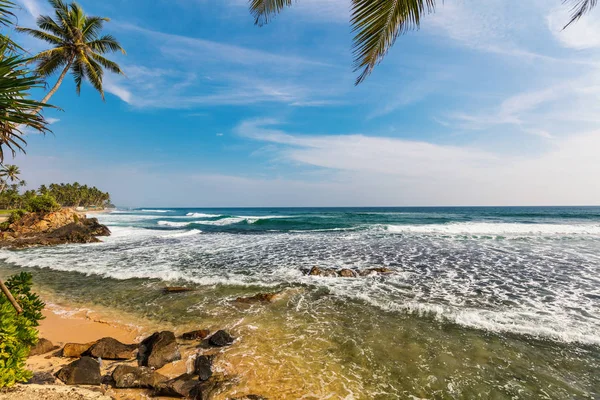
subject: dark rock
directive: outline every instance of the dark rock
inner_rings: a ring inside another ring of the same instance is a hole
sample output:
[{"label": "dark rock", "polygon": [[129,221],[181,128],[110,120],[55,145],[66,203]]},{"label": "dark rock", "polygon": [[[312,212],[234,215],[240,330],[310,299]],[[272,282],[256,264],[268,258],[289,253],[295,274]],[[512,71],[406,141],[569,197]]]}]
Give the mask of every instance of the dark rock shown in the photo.
[{"label": "dark rock", "polygon": [[394,271],[386,267],[377,267],[375,268],[370,268],[359,271],[359,275],[361,276],[380,275],[387,275],[392,274],[395,272]]},{"label": "dark rock", "polygon": [[99,340],[83,353],[83,355],[110,360],[124,360],[132,358],[134,350],[139,346],[135,344],[128,345],[124,344],[113,338],[107,337]]},{"label": "dark rock", "polygon": [[210,331],[206,329],[199,329],[201,330],[196,330],[188,332],[185,333],[180,336],[181,339],[186,340],[202,340],[206,338],[210,333]]},{"label": "dark rock", "polygon": [[204,355],[201,355],[196,357],[194,365],[194,372],[198,377],[199,381],[205,381],[209,379],[212,375],[212,357]]},{"label": "dark rock", "polygon": [[55,376],[53,375],[49,372],[34,372],[32,376],[27,382],[26,384],[46,385],[50,385],[55,384],[56,380]]},{"label": "dark rock", "polygon": [[321,270],[320,268],[315,266],[308,272],[308,275],[315,276],[320,276],[321,274]]},{"label": "dark rock", "polygon": [[138,364],[141,366],[145,366],[158,369],[167,364],[168,363],[181,359],[181,357],[175,337],[174,332],[165,331],[161,332],[155,332],[154,334],[147,338],[140,344],[138,354]]},{"label": "dark rock", "polygon": [[277,298],[281,293],[282,292],[277,292],[273,293],[260,293],[250,297],[238,297],[235,302],[248,304],[262,302],[272,302],[276,300]]},{"label": "dark rock", "polygon": [[357,274],[355,271],[348,269],[341,269],[339,272],[339,276],[344,277],[348,277],[353,278],[357,276]]},{"label": "dark rock", "polygon": [[181,293],[194,291],[194,289],[185,287],[166,287],[162,289],[165,294],[177,293]]},{"label": "dark rock", "polygon": [[120,365],[112,372],[112,378],[114,381],[114,386],[117,388],[154,388],[159,387],[169,379],[147,367],[137,367],[125,365]]},{"label": "dark rock", "polygon": [[42,338],[40,338],[35,346],[31,348],[29,355],[29,356],[33,356],[45,354],[49,352],[58,348],[60,348],[58,346],[54,346],[49,340]]},{"label": "dark rock", "polygon": [[83,357],[63,367],[56,373],[56,377],[66,384],[69,385],[100,385],[101,381],[100,366],[97,360],[90,357]]},{"label": "dark rock", "polygon": [[334,277],[338,276],[337,272],[335,270],[329,269],[322,269],[318,267],[314,266],[309,272],[308,275],[315,276]]},{"label": "dark rock", "polygon": [[68,343],[64,345],[61,355],[64,357],[77,358],[81,357],[83,353],[84,353],[96,342],[91,342],[86,344],[72,343]]},{"label": "dark rock", "polygon": [[162,383],[156,389],[157,394],[161,396],[178,397],[183,397],[188,399],[201,400],[203,399],[202,392],[199,381],[190,374],[184,374]]},{"label": "dark rock", "polygon": [[222,347],[230,345],[233,343],[234,339],[230,334],[223,330],[219,330],[209,338],[209,344],[214,345],[212,346]]}]

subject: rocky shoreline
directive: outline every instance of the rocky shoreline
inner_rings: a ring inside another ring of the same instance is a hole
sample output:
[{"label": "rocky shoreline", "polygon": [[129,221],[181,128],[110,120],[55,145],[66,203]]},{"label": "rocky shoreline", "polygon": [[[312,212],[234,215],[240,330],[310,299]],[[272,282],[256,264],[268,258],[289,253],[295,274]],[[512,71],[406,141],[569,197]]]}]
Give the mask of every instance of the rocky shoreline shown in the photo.
[{"label": "rocky shoreline", "polygon": [[91,243],[100,242],[98,236],[109,236],[112,232],[104,225],[100,224],[96,218],[88,218],[69,208],[65,208],[58,211],[46,213],[41,212],[33,213],[28,213],[9,225],[7,229],[0,233],[0,248],[19,249],[38,246],[49,246],[72,243]]}]

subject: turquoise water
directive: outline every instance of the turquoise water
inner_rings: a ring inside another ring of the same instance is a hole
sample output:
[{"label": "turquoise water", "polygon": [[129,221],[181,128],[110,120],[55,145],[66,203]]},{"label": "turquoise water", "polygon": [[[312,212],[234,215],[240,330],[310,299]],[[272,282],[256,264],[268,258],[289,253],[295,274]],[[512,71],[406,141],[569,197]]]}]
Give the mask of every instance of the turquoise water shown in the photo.
[{"label": "turquoise water", "polygon": [[[6,273],[28,267],[35,272],[41,288],[69,301],[109,306],[177,327],[197,324],[226,325],[243,338],[227,355],[238,362],[225,366],[241,377],[240,388],[267,390],[275,398],[474,398],[600,398],[600,238],[600,207],[502,207],[490,208],[131,209],[100,215],[99,219],[110,227],[114,234],[100,244],[63,246],[14,252],[0,251]],[[303,271],[312,267],[361,269],[384,266],[394,271],[394,275],[357,278],[308,277]],[[235,297],[284,290],[282,301],[243,307],[233,301]],[[167,284],[187,284],[199,291],[175,297],[161,295],[160,288]]]}]

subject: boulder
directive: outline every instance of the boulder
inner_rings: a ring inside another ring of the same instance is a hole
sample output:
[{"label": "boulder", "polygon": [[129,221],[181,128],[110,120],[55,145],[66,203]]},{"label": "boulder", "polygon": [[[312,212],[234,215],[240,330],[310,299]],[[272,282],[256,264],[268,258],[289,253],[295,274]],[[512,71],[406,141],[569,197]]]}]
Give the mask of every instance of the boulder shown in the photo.
[{"label": "boulder", "polygon": [[45,354],[49,352],[58,348],[58,346],[55,346],[48,340],[40,337],[36,345],[31,348],[30,351],[29,356],[33,356]]},{"label": "boulder", "polygon": [[113,360],[125,360],[133,357],[133,351],[139,347],[135,344],[126,345],[113,338],[107,337],[99,340],[83,353],[83,355],[104,359]]},{"label": "boulder", "polygon": [[198,377],[199,381],[207,381],[212,375],[212,362],[213,360],[211,356],[201,355],[196,357],[194,364],[194,372]]},{"label": "boulder", "polygon": [[188,332],[185,333],[180,336],[181,339],[186,340],[202,340],[206,338],[210,333],[210,331],[206,329],[199,329],[201,330],[196,330]]},{"label": "boulder", "polygon": [[230,334],[223,330],[219,330],[209,338],[209,344],[214,345],[212,346],[222,347],[230,345],[233,343],[234,339]]},{"label": "boulder", "polygon": [[165,294],[177,293],[181,293],[194,291],[194,289],[185,287],[166,287],[162,289]]},{"label": "boulder", "polygon": [[78,358],[82,356],[82,354],[86,352],[91,346],[95,344],[95,342],[85,343],[87,344],[72,343],[68,343],[64,345],[61,356],[65,357],[74,358]]},{"label": "boulder", "polygon": [[178,397],[183,397],[189,399],[203,400],[202,391],[200,382],[190,374],[184,374],[163,383],[157,388],[156,393],[161,396]]},{"label": "boulder", "polygon": [[335,270],[331,269],[322,269],[318,267],[314,266],[308,273],[308,275],[315,276],[334,277],[338,276],[337,272]]},{"label": "boulder", "polygon": [[386,267],[376,267],[374,268],[370,268],[359,271],[359,275],[361,276],[380,275],[387,275],[392,274],[395,272],[394,271]]},{"label": "boulder", "polygon": [[140,343],[138,353],[138,364],[141,366],[146,366],[158,369],[171,362],[182,359],[181,357],[174,333],[167,331],[156,332],[152,335]]},{"label": "boulder", "polygon": [[101,381],[100,366],[97,360],[90,357],[83,357],[61,368],[56,374],[56,377],[66,384],[69,385],[100,385]]},{"label": "boulder", "polygon": [[159,387],[169,379],[147,367],[137,367],[126,365],[118,365],[112,373],[112,378],[114,382],[114,386],[117,388],[155,388]]},{"label": "boulder", "polygon": [[344,277],[353,278],[357,276],[357,274],[355,271],[348,269],[342,269],[338,272],[339,274],[339,276]]},{"label": "boulder", "polygon": [[49,372],[34,372],[32,376],[26,383],[27,384],[44,385],[52,385],[56,383],[56,377]]}]

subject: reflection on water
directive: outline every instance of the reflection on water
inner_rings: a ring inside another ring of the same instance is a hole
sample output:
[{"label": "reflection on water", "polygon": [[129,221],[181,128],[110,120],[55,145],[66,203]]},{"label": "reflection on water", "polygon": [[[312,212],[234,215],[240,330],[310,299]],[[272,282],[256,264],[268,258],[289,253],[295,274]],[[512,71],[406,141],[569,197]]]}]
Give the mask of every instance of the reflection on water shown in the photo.
[{"label": "reflection on water", "polygon": [[[282,298],[274,303],[247,305],[233,302],[236,297],[250,295],[266,290],[260,287],[228,285],[198,286],[195,292],[164,296],[160,289],[166,284],[157,280],[139,279],[117,280],[75,273],[32,268],[37,289],[53,299],[83,306],[98,305],[137,315],[163,327],[182,331],[195,327],[228,328],[240,339],[217,361],[217,367],[239,376],[240,384],[233,388],[233,392],[262,394],[274,399],[329,399],[461,398],[509,399],[518,398],[547,398],[551,399],[598,398],[600,394],[600,350],[599,346],[534,339],[525,335],[492,333],[437,319],[433,313],[420,315],[388,311],[361,301],[341,298],[325,288],[307,284],[281,285],[275,290],[286,290]],[[0,269],[2,275],[20,271],[17,266],[3,265]]]}]

